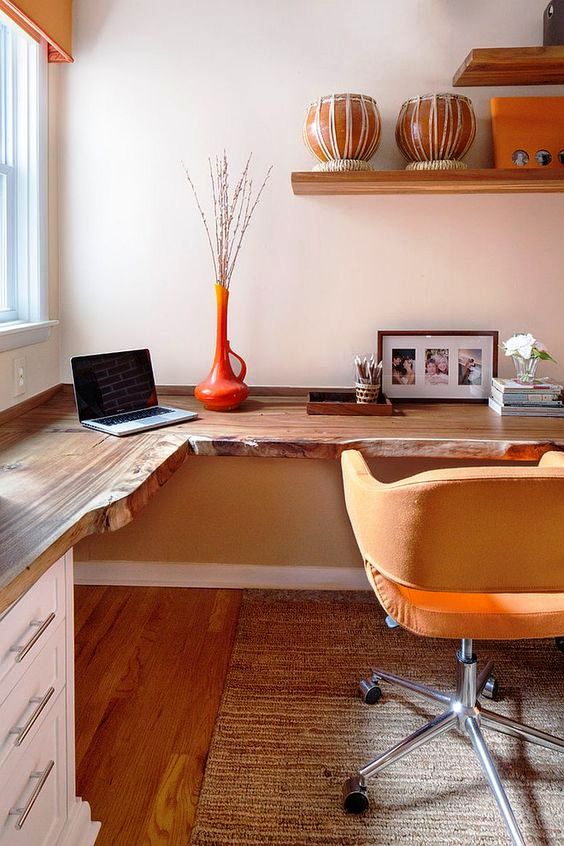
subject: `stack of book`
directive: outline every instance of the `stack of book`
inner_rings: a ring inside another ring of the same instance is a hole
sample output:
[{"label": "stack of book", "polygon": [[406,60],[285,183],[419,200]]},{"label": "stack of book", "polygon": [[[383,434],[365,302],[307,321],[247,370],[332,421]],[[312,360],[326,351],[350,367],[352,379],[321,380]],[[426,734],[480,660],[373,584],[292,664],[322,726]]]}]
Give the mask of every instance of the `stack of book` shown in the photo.
[{"label": "stack of book", "polygon": [[511,379],[493,378],[492,383],[492,390],[488,405],[497,413],[504,416],[564,416],[564,386],[551,380],[540,381],[530,384],[524,384]]}]

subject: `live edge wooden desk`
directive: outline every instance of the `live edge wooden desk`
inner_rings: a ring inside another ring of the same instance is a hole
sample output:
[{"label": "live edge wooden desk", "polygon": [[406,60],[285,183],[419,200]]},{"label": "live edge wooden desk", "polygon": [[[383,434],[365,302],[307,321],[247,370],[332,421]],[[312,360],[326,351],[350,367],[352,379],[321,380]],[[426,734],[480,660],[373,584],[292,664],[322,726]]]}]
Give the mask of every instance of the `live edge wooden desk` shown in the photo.
[{"label": "live edge wooden desk", "polygon": [[537,461],[545,451],[564,448],[564,420],[551,418],[501,418],[482,404],[406,404],[398,406],[392,417],[324,417],[305,414],[305,397],[251,397],[239,411],[228,413],[207,412],[190,396],[161,396],[161,402],[198,410],[202,419],[125,438],[115,438],[79,426],[72,397],[63,389],[42,405],[0,426],[0,613],[14,601],[58,559],[87,534],[118,529],[129,522],[190,455],[337,459],[345,448],[359,448],[366,457],[422,457],[442,459],[463,459]]},{"label": "live edge wooden desk", "polygon": [[[307,417],[304,397],[252,397],[239,411],[225,415],[202,411],[200,420],[120,439],[79,427],[70,395],[61,390],[44,403],[18,417],[4,413],[0,434],[0,727],[0,823],[0,846],[14,843],[14,828],[30,820],[23,840],[48,846],[93,846],[100,824],[91,821],[89,804],[76,796],[74,732],[74,652],[72,547],[87,534],[117,529],[127,524],[190,455],[206,455],[336,459],[345,448],[356,447],[368,457],[414,457],[535,461],[548,449],[564,449],[564,421],[551,419],[502,419],[483,405],[403,405],[390,417]],[[161,397],[164,402],[195,409],[191,396]],[[5,728],[16,725],[17,741]]]}]

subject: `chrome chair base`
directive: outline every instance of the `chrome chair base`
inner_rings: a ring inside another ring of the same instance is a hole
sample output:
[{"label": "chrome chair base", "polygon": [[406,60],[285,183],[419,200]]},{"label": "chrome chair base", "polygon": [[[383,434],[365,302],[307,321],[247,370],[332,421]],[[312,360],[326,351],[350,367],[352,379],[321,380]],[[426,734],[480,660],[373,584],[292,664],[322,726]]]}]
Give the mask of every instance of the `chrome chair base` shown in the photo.
[{"label": "chrome chair base", "polygon": [[464,639],[457,653],[457,672],[456,691],[450,695],[378,668],[373,669],[372,678],[361,681],[360,690],[363,700],[370,704],[378,701],[382,694],[379,684],[383,681],[400,686],[422,697],[439,703],[445,707],[442,713],[360,769],[343,785],[343,803],[346,810],[352,813],[363,813],[368,807],[367,780],[423,745],[450,730],[457,729],[468,736],[502,816],[513,846],[524,846],[525,842],[483,735],[482,728],[499,732],[542,746],[553,751],[564,752],[564,740],[482,708],[478,698],[482,695],[494,698],[498,685],[492,674],[493,662],[489,661],[478,674],[476,657],[472,652],[472,641]]}]

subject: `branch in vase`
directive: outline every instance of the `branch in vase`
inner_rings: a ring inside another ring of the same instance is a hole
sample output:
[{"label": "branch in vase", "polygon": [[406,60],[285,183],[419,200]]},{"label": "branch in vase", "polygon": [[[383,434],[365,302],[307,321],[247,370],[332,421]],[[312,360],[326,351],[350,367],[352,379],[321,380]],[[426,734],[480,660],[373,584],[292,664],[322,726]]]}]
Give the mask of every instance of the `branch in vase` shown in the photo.
[{"label": "branch in vase", "polygon": [[208,162],[212,193],[213,212],[215,228],[215,246],[214,246],[206,217],[193,182],[186,167],[184,168],[205,228],[213,260],[215,277],[218,283],[228,289],[245,234],[257,205],[272,171],[272,165],[268,170],[259,190],[253,199],[253,180],[249,175],[252,153],[250,154],[230,197],[230,182],[228,157],[224,150],[223,156],[216,156],[214,161],[210,158]]},{"label": "branch in vase", "polygon": [[212,256],[212,259],[214,267],[214,272],[217,279],[218,273],[215,254],[206,217],[201,206],[196,190],[186,166],[183,164],[187,179],[192,191],[199,211],[205,228]]}]

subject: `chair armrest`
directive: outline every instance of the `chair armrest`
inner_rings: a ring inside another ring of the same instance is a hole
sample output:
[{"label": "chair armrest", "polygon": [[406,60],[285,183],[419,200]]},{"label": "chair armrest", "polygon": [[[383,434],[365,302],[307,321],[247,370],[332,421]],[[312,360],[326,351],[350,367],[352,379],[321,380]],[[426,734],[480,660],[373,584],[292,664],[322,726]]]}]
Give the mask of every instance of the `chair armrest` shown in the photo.
[{"label": "chair armrest", "polygon": [[341,465],[343,477],[345,484],[345,490],[347,480],[351,481],[355,481],[372,490],[381,490],[388,489],[389,485],[378,480],[372,473],[365,459],[360,451],[353,449],[347,449],[341,453]]},{"label": "chair armrest", "polygon": [[355,476],[366,476],[371,477],[371,473],[365,460],[360,451],[352,449],[347,449],[341,455],[341,464],[344,474]]},{"label": "chair armrest", "polygon": [[564,452],[556,451],[549,451],[542,456],[539,462],[539,467],[548,468],[550,467],[555,468],[560,468],[564,471]]}]

